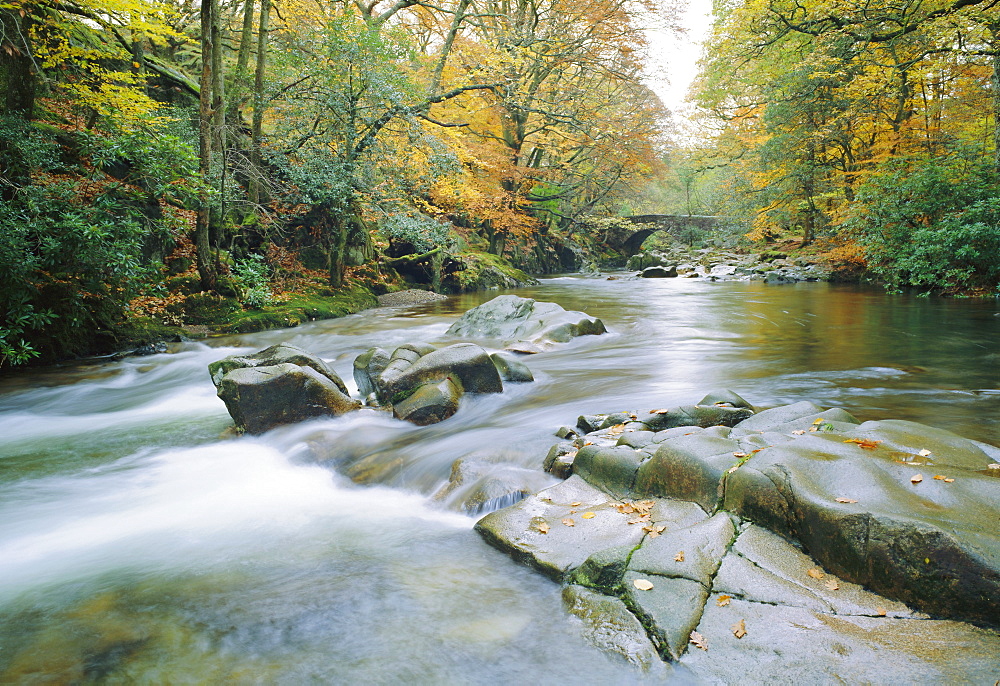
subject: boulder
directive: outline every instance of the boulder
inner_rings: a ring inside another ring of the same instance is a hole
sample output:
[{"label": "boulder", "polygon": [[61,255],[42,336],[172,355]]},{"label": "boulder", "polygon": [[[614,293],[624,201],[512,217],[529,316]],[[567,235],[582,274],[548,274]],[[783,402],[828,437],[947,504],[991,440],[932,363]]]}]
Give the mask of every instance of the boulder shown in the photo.
[{"label": "boulder", "polygon": [[388,352],[378,347],[372,347],[353,361],[353,375],[361,396],[366,397],[378,393],[378,379],[389,364],[390,356]]},{"label": "boulder", "polygon": [[644,269],[637,275],[642,278],[673,278],[678,276],[677,267],[672,265],[670,266],[651,266]]},{"label": "boulder", "polygon": [[[849,580],[938,617],[958,619],[995,627],[1000,625],[1000,480],[955,464],[986,467],[986,456],[980,449],[960,457],[947,451],[941,465],[933,464],[933,451],[926,457],[891,449],[900,438],[895,426],[883,434],[874,428],[862,433],[865,437],[845,440],[842,434],[810,433],[760,451],[726,479],[724,508],[801,543],[807,552],[833,572]],[[911,425],[907,442],[914,446],[923,443]],[[929,444],[939,435],[934,429],[925,433]]]},{"label": "boulder", "polygon": [[447,334],[457,337],[499,339],[509,344],[513,343],[534,345],[567,342],[577,336],[602,334],[607,332],[601,320],[590,317],[582,312],[568,311],[555,303],[537,301],[513,295],[502,295],[468,311],[448,329]]},{"label": "boulder", "polygon": [[218,384],[218,395],[224,402],[239,429],[251,433],[261,433],[277,426],[322,416],[337,416],[359,408],[361,404],[347,396],[338,385],[312,367],[283,363],[278,365],[235,368],[222,376]]},{"label": "boulder", "polygon": [[462,394],[462,389],[450,377],[436,383],[431,382],[418,386],[411,394],[393,404],[393,413],[396,418],[422,426],[440,422],[452,416],[457,412]]},{"label": "boulder", "polygon": [[551,484],[551,479],[533,469],[526,469],[509,464],[507,454],[476,454],[453,462],[449,482],[434,495],[434,499],[446,503],[453,509],[459,510],[471,515],[482,515],[511,505]]},{"label": "boulder", "polygon": [[506,382],[521,383],[533,382],[534,378],[532,373],[528,367],[510,354],[502,353],[491,353],[490,357],[497,369],[502,380]]},{"label": "boulder", "polygon": [[348,394],[347,388],[338,374],[334,371],[320,358],[297,347],[287,344],[281,343],[249,355],[233,355],[211,363],[208,365],[213,384],[218,388],[223,377],[234,369],[272,366],[288,363],[313,369],[333,382],[344,395]]},{"label": "boulder", "polygon": [[382,397],[391,400],[400,393],[407,393],[424,384],[449,379],[463,392],[476,393],[500,393],[503,389],[501,377],[488,353],[479,346],[469,343],[452,345],[420,355],[418,351],[401,347],[394,352],[389,364],[378,379]]}]

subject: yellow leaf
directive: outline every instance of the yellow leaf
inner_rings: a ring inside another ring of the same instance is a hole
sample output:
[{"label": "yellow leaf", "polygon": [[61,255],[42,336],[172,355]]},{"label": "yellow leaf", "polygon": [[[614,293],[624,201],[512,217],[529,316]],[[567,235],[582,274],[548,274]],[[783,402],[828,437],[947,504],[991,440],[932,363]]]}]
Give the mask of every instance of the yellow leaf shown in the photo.
[{"label": "yellow leaf", "polygon": [[580,516],[584,519],[592,519],[597,515],[593,512],[588,511],[584,513]]},{"label": "yellow leaf", "polygon": [[836,497],[836,502],[841,503],[851,504],[859,502],[857,500],[844,497],[838,497],[837,499]]},{"label": "yellow leaf", "polygon": [[690,635],[690,642],[696,646],[696,647],[706,651],[708,650],[707,643],[703,635],[702,635],[696,631],[692,631]]},{"label": "yellow leaf", "polygon": [[834,591],[839,590],[839,584],[836,579],[830,578],[825,583],[828,590]]},{"label": "yellow leaf", "polygon": [[923,477],[922,474],[917,474],[910,478],[911,483],[915,484],[919,483],[923,481]]},{"label": "yellow leaf", "polygon": [[545,522],[541,522],[536,525],[536,529],[542,534],[546,534],[549,532],[550,528],[549,524]]},{"label": "yellow leaf", "polygon": [[580,502],[574,502],[569,505],[572,507],[577,507],[581,506],[582,503]]},{"label": "yellow leaf", "polygon": [[887,615],[887,611],[886,609],[882,607],[877,607],[876,611],[879,616],[885,616]]},{"label": "yellow leaf", "polygon": [[717,601],[717,606],[724,607],[730,604],[732,597],[728,595],[720,595]]},{"label": "yellow leaf", "polygon": [[679,551],[675,556],[674,560],[678,562],[684,562],[685,560],[685,555],[684,551]]},{"label": "yellow leaf", "polygon": [[816,418],[818,419],[814,420],[813,424],[816,425],[822,424],[825,420],[826,419],[820,418]]},{"label": "yellow leaf", "polygon": [[807,575],[810,577],[818,580],[824,578],[825,574],[817,568],[812,568],[807,571]]},{"label": "yellow leaf", "polygon": [[633,585],[636,589],[646,591],[653,589],[654,585],[649,581],[645,579],[636,579],[633,581]]},{"label": "yellow leaf", "polygon": [[933,479],[936,480],[943,481],[947,478],[943,475],[934,475]]},{"label": "yellow leaf", "polygon": [[566,518],[561,520],[564,525],[568,527],[574,527],[575,525],[575,521],[570,518]]},{"label": "yellow leaf", "polygon": [[668,409],[657,409],[659,410],[654,410],[650,411],[650,414],[666,414],[670,412],[670,410]]},{"label": "yellow leaf", "polygon": [[747,634],[745,626],[745,620],[741,619],[740,621],[730,627],[734,635],[737,639],[741,639]]}]

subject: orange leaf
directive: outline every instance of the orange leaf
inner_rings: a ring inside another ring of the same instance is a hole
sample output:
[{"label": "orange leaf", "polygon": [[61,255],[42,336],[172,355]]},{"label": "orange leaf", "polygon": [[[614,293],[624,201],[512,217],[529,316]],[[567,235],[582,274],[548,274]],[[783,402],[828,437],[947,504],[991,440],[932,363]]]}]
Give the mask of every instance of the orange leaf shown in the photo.
[{"label": "orange leaf", "polygon": [[543,521],[537,524],[536,528],[540,533],[545,534],[549,533],[550,528],[549,524]]},{"label": "orange leaf", "polygon": [[703,635],[702,635],[696,631],[692,631],[690,635],[690,642],[696,646],[696,647],[706,651],[708,650],[707,643]]},{"label": "orange leaf", "polygon": [[839,590],[839,584],[836,579],[830,578],[825,583],[828,590],[834,591]]},{"label": "orange leaf", "polygon": [[810,577],[818,580],[824,578],[825,574],[817,568],[812,568],[807,571],[807,575]]},{"label": "orange leaf", "polygon": [[564,525],[568,527],[574,527],[575,525],[575,521],[570,518],[566,518],[561,520]]},{"label": "orange leaf", "polygon": [[685,560],[685,555],[684,551],[679,551],[675,556],[674,560],[678,562],[684,562]]},{"label": "orange leaf", "polygon": [[717,601],[717,606],[724,607],[730,604],[732,597],[728,595],[720,595]]},{"label": "orange leaf", "polygon": [[730,627],[734,635],[737,639],[741,639],[747,634],[745,626],[745,620],[741,619],[740,621]]},{"label": "orange leaf", "polygon": [[873,450],[877,448],[881,441],[874,440],[854,439],[848,439],[843,442],[848,443],[854,443],[859,445],[863,449]]}]

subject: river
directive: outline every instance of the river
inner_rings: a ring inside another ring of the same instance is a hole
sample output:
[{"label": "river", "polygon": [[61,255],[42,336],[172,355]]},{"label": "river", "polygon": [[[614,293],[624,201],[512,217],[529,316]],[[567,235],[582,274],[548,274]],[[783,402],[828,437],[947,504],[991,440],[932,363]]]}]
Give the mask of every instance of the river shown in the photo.
[{"label": "river", "polygon": [[[611,334],[583,338],[525,360],[537,382],[509,386],[502,395],[466,398],[457,416],[424,429],[369,414],[307,422],[249,438],[226,434],[231,421],[205,370],[210,361],[284,341],[308,349],[330,362],[353,390],[352,360],[372,344],[387,348],[407,342],[451,343],[445,329],[465,310],[497,294],[471,294],[416,308],[375,310],[291,329],[177,345],[168,354],[18,373],[0,382],[0,683],[350,683],[489,684],[523,682],[635,683],[635,674],[584,643],[576,620],[561,610],[559,587],[485,545],[471,529],[476,519],[432,497],[447,481],[453,461],[471,456],[542,487],[555,481],[539,469],[556,429],[583,414],[690,404],[714,388],[730,388],[760,407],[807,399],[847,409],[860,419],[897,418],[925,422],[994,445],[1000,441],[1000,307],[998,301],[891,296],[859,287],[812,283],[779,286],[680,279],[630,281],[566,276],[517,293],[602,317]],[[676,681],[697,678],[681,671]]]}]

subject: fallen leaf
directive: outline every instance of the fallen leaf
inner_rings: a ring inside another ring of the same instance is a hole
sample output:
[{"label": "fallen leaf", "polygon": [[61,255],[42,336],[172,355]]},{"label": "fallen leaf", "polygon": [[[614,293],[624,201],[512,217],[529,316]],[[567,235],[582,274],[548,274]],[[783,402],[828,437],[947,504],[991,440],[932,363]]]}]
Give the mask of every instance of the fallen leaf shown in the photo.
[{"label": "fallen leaf", "polygon": [[737,464],[738,465],[734,465],[727,470],[726,474],[731,474],[738,470],[741,465]]},{"label": "fallen leaf", "polygon": [[680,551],[674,556],[674,561],[679,562],[684,562],[685,560],[685,555],[684,551]]},{"label": "fallen leaf", "polygon": [[822,424],[825,420],[824,418],[816,418],[818,419],[814,420],[813,424],[816,425]]},{"label": "fallen leaf", "polygon": [[636,589],[646,591],[651,590],[655,587],[649,580],[645,579],[636,579],[633,581],[633,585]]},{"label": "fallen leaf", "polygon": [[561,520],[564,525],[568,527],[574,527],[575,525],[575,521],[570,518],[566,518]]},{"label": "fallen leaf", "polygon": [[936,480],[943,481],[948,477],[946,477],[943,475],[934,475],[933,479]]},{"label": "fallen leaf", "polygon": [[986,466],[988,467],[986,468],[991,469],[1000,470],[1000,463],[992,463]]},{"label": "fallen leaf", "polygon": [[625,430],[625,424],[618,424],[611,427],[608,431],[608,435],[617,435],[623,433]]},{"label": "fallen leaf", "polygon": [[722,607],[729,605],[732,599],[732,596],[726,595],[720,595],[717,601],[717,606]]},{"label": "fallen leaf", "polygon": [[803,435],[807,432],[804,430],[796,430],[791,432],[794,435]]},{"label": "fallen leaf", "polygon": [[817,568],[812,568],[807,571],[807,575],[810,577],[818,580],[824,578],[825,574],[821,570]]},{"label": "fallen leaf", "polygon": [[745,626],[745,620],[741,619],[740,621],[730,627],[730,628],[734,635],[737,639],[741,639],[747,634]]},{"label": "fallen leaf", "polygon": [[830,578],[825,583],[828,590],[834,591],[839,590],[839,584],[836,579]]},{"label": "fallen leaf", "polygon": [[569,514],[577,514],[578,510],[574,508],[569,510]]},{"label": "fallen leaf", "polygon": [[922,474],[917,474],[910,478],[911,483],[915,484],[919,483],[923,481],[923,477]]},{"label": "fallen leaf", "polygon": [[541,522],[536,525],[536,528],[540,533],[545,534],[549,533],[550,527],[547,522]]},{"label": "fallen leaf", "polygon": [[858,445],[863,449],[872,450],[876,449],[881,442],[876,440],[854,439],[848,439],[843,442],[848,443],[854,443]]},{"label": "fallen leaf", "polygon": [[666,414],[670,412],[670,410],[668,409],[657,409],[659,410],[654,410],[650,411],[650,414]]},{"label": "fallen leaf", "polygon": [[692,631],[690,635],[690,642],[696,646],[696,647],[706,651],[708,650],[707,643],[705,639],[701,634],[696,631]]},{"label": "fallen leaf", "polygon": [[744,458],[749,456],[749,454],[744,452],[732,452],[733,456],[739,458]]},{"label": "fallen leaf", "polygon": [[808,429],[809,432],[818,432],[818,426],[813,426]]},{"label": "fallen leaf", "polygon": [[582,505],[582,503],[580,502],[573,502],[569,505],[572,507],[578,507]]},{"label": "fallen leaf", "polygon": [[956,480],[953,478],[945,478],[944,481],[946,483],[952,483]]},{"label": "fallen leaf", "polygon": [[877,609],[876,607],[876,611],[879,616],[885,616],[887,615],[887,611],[886,609],[882,607],[878,607]]},{"label": "fallen leaf", "polygon": [[837,499],[836,497],[836,502],[841,503],[851,504],[859,502],[857,500],[844,497],[838,497]]},{"label": "fallen leaf", "polygon": [[584,513],[580,516],[584,519],[593,519],[597,515],[593,512],[588,511]]},{"label": "fallen leaf", "polygon": [[922,457],[927,457],[927,456],[931,455],[931,451],[927,449],[921,449],[917,454]]},{"label": "fallen leaf", "polygon": [[633,507],[635,507],[637,511],[645,512],[649,512],[655,505],[655,501],[649,500],[644,500],[633,503]]}]

